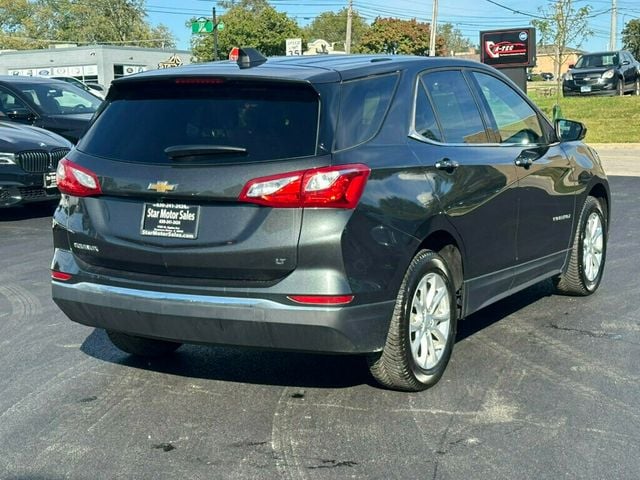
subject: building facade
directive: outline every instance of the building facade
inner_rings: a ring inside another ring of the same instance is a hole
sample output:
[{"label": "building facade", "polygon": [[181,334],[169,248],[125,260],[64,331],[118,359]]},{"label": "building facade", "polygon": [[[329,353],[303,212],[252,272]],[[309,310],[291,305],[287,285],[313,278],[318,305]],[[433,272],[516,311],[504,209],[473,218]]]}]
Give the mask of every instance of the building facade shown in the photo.
[{"label": "building facade", "polygon": [[156,49],[133,47],[103,45],[83,46],[65,45],[47,49],[12,51],[5,51],[0,53],[0,75],[21,75],[49,77],[54,76],[72,76],[89,83],[98,83],[106,87],[116,78],[148,70],[178,66],[191,63],[191,51],[168,49]]}]

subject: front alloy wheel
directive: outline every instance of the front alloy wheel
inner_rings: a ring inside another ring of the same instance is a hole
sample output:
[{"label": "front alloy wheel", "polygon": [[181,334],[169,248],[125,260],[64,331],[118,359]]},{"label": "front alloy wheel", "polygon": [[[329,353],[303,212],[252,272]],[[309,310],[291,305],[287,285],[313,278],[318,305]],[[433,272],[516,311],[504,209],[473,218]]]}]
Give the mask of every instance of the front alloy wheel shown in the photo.
[{"label": "front alloy wheel", "polygon": [[589,295],[596,291],[602,278],[606,256],[607,242],[607,228],[606,219],[602,205],[598,199],[588,196],[584,204],[576,228],[573,245],[569,255],[568,263],[565,271],[554,280],[558,292],[563,294],[583,296]]}]

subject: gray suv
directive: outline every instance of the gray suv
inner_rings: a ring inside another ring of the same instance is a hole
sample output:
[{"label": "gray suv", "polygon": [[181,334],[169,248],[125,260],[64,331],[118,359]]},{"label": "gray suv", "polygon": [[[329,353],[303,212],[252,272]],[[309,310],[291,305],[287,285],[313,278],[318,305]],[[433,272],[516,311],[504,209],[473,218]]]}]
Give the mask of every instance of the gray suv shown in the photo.
[{"label": "gray suv", "polygon": [[146,356],[168,354],[185,342],[345,354],[363,354],[375,378],[386,387],[414,391],[434,385],[444,372],[455,342],[457,321],[491,303],[542,280],[553,277],[559,292],[585,296],[597,290],[604,268],[610,201],[608,182],[596,153],[581,142],[586,130],[580,123],[563,120],[552,125],[516,86],[496,70],[474,62],[444,58],[388,56],[327,56],[266,59],[248,48],[236,60],[156,71],[116,80],[86,135],[58,166],[57,181],[63,196],[54,216],[53,299],[73,321],[105,329],[115,346],[130,354]]}]

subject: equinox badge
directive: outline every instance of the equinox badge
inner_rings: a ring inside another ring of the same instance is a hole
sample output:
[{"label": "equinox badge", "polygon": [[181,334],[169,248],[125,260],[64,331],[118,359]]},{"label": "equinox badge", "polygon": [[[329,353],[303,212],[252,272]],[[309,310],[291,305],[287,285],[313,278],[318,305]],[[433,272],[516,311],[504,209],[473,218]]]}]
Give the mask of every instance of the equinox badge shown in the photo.
[{"label": "equinox badge", "polygon": [[147,188],[149,190],[153,190],[160,193],[164,193],[174,191],[177,186],[177,184],[169,184],[168,181],[159,181],[155,183],[150,183]]}]

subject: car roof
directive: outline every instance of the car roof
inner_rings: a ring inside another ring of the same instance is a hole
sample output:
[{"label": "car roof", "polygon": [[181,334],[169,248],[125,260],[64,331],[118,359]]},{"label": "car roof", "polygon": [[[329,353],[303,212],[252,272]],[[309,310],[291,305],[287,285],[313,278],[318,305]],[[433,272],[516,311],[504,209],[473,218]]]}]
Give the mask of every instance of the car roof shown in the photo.
[{"label": "car roof", "polygon": [[26,83],[32,84],[35,83],[44,83],[42,84],[51,83],[55,83],[62,82],[59,80],[51,79],[46,77],[30,76],[6,75],[0,75],[0,82],[11,83],[9,84]]},{"label": "car roof", "polygon": [[448,57],[435,57],[392,55],[315,55],[310,56],[270,57],[262,64],[249,68],[240,68],[235,61],[223,61],[192,64],[174,68],[148,71],[114,80],[115,84],[180,76],[203,76],[207,75],[226,76],[238,76],[259,79],[275,79],[302,82],[324,83],[351,79],[376,74],[419,67],[430,68],[460,66],[486,67],[478,62]]}]

